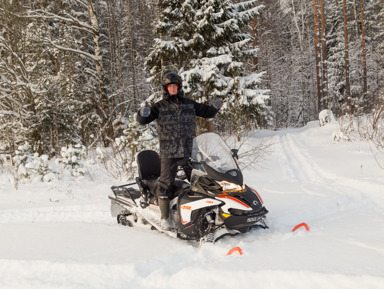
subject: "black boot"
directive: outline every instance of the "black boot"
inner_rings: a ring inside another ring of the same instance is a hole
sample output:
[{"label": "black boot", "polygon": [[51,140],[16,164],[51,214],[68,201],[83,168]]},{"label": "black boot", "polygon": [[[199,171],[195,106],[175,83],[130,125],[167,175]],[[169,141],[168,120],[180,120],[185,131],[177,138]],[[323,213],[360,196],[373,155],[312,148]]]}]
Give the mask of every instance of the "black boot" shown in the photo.
[{"label": "black boot", "polygon": [[164,230],[168,230],[170,229],[169,216],[169,207],[170,201],[168,197],[159,197],[158,199],[160,211],[161,213],[161,220],[160,224],[162,229]]}]

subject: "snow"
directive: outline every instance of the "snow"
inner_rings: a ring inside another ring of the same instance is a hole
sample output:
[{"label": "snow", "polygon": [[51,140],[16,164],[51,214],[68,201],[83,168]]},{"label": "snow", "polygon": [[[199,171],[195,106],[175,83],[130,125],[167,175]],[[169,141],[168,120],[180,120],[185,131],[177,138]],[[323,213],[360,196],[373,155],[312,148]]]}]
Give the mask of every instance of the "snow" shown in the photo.
[{"label": "snow", "polygon": [[322,110],[319,114],[319,118],[320,126],[322,126],[328,123],[334,122],[336,121],[333,114],[331,110],[325,109],[326,110]]},{"label": "snow", "polygon": [[[268,230],[256,230],[240,236],[224,238],[216,244],[205,244],[199,248],[181,240],[172,239],[155,231],[151,231],[144,228],[129,228],[117,225],[115,219],[110,216],[108,195],[110,186],[120,184],[101,170],[91,166],[87,169],[94,180],[84,177],[71,181],[66,180],[43,183],[22,184],[17,191],[13,189],[11,173],[0,168],[0,288],[179,288],[260,288],[264,289],[333,288],[384,288],[384,173],[375,162],[368,144],[363,142],[334,142],[333,135],[338,128],[336,123],[328,123],[320,127],[316,121],[302,128],[257,132],[251,139],[255,143],[271,137],[273,151],[264,162],[243,172],[246,182],[257,190],[269,212],[267,218]],[[244,255],[234,254],[227,257],[227,252],[236,245],[242,249]],[[308,224],[310,230],[299,229],[292,233],[293,227],[302,222]]]}]

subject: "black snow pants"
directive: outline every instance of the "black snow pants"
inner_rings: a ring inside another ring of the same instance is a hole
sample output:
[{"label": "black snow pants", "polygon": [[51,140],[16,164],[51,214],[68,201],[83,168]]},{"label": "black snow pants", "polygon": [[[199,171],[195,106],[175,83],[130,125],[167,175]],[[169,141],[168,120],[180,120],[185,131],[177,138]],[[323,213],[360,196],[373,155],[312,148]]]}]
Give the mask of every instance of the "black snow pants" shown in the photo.
[{"label": "black snow pants", "polygon": [[[171,198],[173,191],[173,185],[177,174],[178,168],[178,161],[182,160],[182,158],[161,158],[161,169],[160,176],[158,184],[158,191],[157,193],[159,198]],[[182,167],[186,175],[188,180],[190,180],[191,173],[192,169],[189,167]]]}]

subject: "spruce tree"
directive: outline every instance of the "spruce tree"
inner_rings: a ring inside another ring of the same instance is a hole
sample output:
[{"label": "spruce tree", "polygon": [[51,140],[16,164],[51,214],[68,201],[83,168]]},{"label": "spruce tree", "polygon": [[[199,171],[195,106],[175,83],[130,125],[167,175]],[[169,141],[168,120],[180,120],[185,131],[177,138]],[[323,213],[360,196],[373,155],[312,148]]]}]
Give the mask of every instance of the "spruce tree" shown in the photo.
[{"label": "spruce tree", "polygon": [[332,110],[335,115],[340,116],[342,109],[341,104],[346,102],[344,98],[345,86],[345,70],[344,47],[343,22],[341,10],[341,5],[333,1],[330,4],[330,15],[328,25],[329,29],[327,34],[328,62],[329,97],[328,104],[328,108]]},{"label": "spruce tree", "polygon": [[[217,0],[187,0],[183,1],[163,0],[158,5],[159,18],[156,27],[158,37],[155,41],[154,49],[148,57],[146,63],[147,68],[151,75],[151,81],[158,86],[165,71],[166,67],[176,67],[178,73],[183,77],[183,86],[186,96],[195,99],[196,101],[210,103],[215,96],[222,101],[223,105],[221,116],[222,120],[229,119],[236,119],[238,123],[250,121],[263,121],[267,118],[265,101],[268,97],[265,90],[260,88],[262,72],[247,71],[245,63],[257,55],[257,49],[252,49],[252,38],[247,32],[247,25],[259,11],[262,7],[256,5],[256,0],[242,2],[235,4],[231,1]],[[156,98],[160,97],[159,92],[153,96]],[[239,126],[232,129],[239,131]]]},{"label": "spruce tree", "polygon": [[383,92],[384,78],[384,0],[378,0],[378,1],[367,2],[366,14],[367,48],[368,58],[367,56],[368,78],[368,108],[370,109],[379,103],[380,96]]}]

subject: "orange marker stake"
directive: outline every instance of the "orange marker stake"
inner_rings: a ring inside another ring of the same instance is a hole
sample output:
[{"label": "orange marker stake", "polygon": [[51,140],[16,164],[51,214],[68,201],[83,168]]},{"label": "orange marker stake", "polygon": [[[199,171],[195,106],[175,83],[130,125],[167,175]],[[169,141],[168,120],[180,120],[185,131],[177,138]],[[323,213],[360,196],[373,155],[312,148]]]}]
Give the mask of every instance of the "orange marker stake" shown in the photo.
[{"label": "orange marker stake", "polygon": [[229,255],[233,255],[231,254],[237,251],[240,255],[243,255],[243,253],[240,247],[233,247],[235,248],[230,249],[227,254],[227,256]]},{"label": "orange marker stake", "polygon": [[309,231],[309,226],[305,223],[301,223],[297,225],[293,228],[292,232],[293,232],[299,228],[301,227],[305,227],[306,231]]}]

